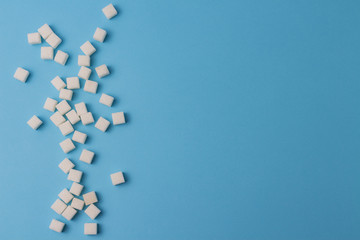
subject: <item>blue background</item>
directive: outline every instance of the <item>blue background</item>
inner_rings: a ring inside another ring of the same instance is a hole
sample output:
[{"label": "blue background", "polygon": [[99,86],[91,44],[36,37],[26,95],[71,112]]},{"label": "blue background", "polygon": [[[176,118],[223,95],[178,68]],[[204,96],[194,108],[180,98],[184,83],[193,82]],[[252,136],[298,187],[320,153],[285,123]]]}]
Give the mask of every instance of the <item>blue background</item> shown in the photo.
[{"label": "blue background", "polygon": [[[0,125],[0,239],[115,239],[138,240],[223,239],[285,240],[294,239],[360,239],[360,147],[360,82],[359,59],[360,53],[360,1],[311,0],[303,1],[273,0],[236,0],[214,1],[142,0],[112,1],[121,14],[108,22],[100,10],[111,2],[94,0],[36,1],[1,1],[0,14],[0,80]],[[96,190],[100,201],[97,205],[104,212],[94,221],[100,223],[100,235],[93,237],[83,236],[83,222],[92,222],[84,213],[78,214],[70,223],[49,208],[61,190],[72,185],[57,166],[66,156],[57,144],[64,138],[49,120],[50,113],[42,108],[47,96],[57,98],[58,92],[49,82],[56,74],[65,77],[78,75],[77,55],[81,53],[79,46],[87,40],[94,42],[97,52],[92,56],[92,67],[107,63],[112,75],[100,80],[93,73],[92,79],[100,82],[99,92],[94,95],[79,90],[75,92],[73,104],[84,100],[97,119],[100,115],[110,120],[111,112],[124,111],[128,121],[127,125],[111,126],[105,134],[91,126],[76,125],[76,129],[89,133],[88,142],[67,156],[85,173],[82,183],[86,186],[84,192]],[[29,46],[26,34],[34,31],[47,22],[64,41],[58,48],[71,54],[66,66],[40,60],[40,45]],[[111,186],[109,174],[120,170],[125,172],[127,183],[119,186]],[[92,165],[80,162],[78,158],[83,147],[94,151],[97,155]],[[25,84],[11,78],[19,65],[29,70],[31,75]],[[48,226],[52,218],[65,221],[67,226],[63,234],[50,231]],[[44,125],[36,132],[25,124],[34,113],[44,120]],[[101,92],[116,96],[115,104],[111,109],[98,103]],[[109,31],[104,44],[95,42],[91,38],[97,26]]]}]

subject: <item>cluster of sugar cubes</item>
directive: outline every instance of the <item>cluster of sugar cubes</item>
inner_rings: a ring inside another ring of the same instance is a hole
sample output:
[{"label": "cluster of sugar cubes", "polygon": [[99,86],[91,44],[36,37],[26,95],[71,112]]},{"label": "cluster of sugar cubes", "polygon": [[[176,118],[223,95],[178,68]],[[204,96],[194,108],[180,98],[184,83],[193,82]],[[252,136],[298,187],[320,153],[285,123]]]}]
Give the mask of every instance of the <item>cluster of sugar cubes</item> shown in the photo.
[{"label": "cluster of sugar cubes", "polygon": [[[59,130],[66,139],[59,143],[61,149],[66,154],[72,151],[76,148],[75,142],[81,144],[85,144],[87,138],[87,134],[74,129],[74,125],[81,121],[82,125],[89,125],[95,122],[92,113],[88,111],[85,102],[75,103],[73,109],[69,103],[72,99],[74,91],[81,88],[79,78],[86,80],[83,89],[86,92],[97,94],[98,83],[89,79],[92,71],[89,67],[91,66],[91,55],[97,50],[89,40],[79,47],[84,54],[78,56],[78,64],[80,67],[77,77],[68,77],[64,80],[58,76],[54,77],[50,82],[59,92],[58,100],[47,96],[43,108],[51,112],[50,120]],[[72,182],[70,189],[64,188],[58,195],[58,199],[51,205],[51,209],[64,218],[69,221],[79,212],[85,208],[84,212],[92,221],[102,212],[96,205],[98,199],[95,191],[91,191],[86,193],[82,193],[84,186],[80,184],[83,174],[83,172],[76,169],[74,163],[66,157],[58,166],[67,176],[67,180]],[[54,50],[61,44],[62,40],[51,28],[47,23],[39,28],[37,32],[28,34],[28,44],[42,44],[42,39],[46,41],[49,46],[43,46],[40,51],[41,59],[48,60],[53,60],[62,65],[66,64],[69,54],[58,49],[54,57]],[[79,161],[89,164],[91,164],[95,155],[93,151],[84,148],[81,153]],[[105,133],[111,123],[105,118],[101,116],[96,122],[94,127]],[[19,67],[14,74],[14,78],[25,83],[29,75],[29,71]],[[84,223],[84,235],[96,235],[98,227],[97,223]],[[117,11],[113,5],[111,4],[101,9],[107,19],[110,19],[117,15]],[[57,232],[62,232],[66,223],[56,219],[52,219],[49,228]],[[112,121],[113,125],[125,124],[125,117],[123,112],[114,112],[112,115]],[[110,175],[111,181],[114,186],[125,182],[123,172],[117,172]],[[102,92],[99,102],[100,103],[112,108],[114,97]],[[26,123],[36,131],[44,122],[35,115]],[[103,43],[107,34],[104,29],[97,28],[93,36],[94,40]],[[104,64],[95,68],[98,77],[102,78],[110,74],[108,67]],[[72,138],[65,137],[72,133]]]}]

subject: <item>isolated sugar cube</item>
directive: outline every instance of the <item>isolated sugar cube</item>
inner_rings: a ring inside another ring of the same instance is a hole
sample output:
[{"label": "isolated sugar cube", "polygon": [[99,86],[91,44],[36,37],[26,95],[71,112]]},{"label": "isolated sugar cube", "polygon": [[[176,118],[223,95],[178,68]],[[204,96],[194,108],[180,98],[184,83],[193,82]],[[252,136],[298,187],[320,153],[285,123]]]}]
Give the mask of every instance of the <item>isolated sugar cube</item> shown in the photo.
[{"label": "isolated sugar cube", "polygon": [[110,74],[110,73],[106,65],[104,64],[102,65],[101,65],[95,68],[96,72],[100,79],[101,78],[102,78]]},{"label": "isolated sugar cube", "polygon": [[86,41],[80,48],[83,52],[84,54],[89,56],[93,54],[96,50],[94,46],[88,41]]},{"label": "isolated sugar cube", "polygon": [[91,112],[86,112],[88,113],[85,113],[81,115],[80,116],[81,120],[83,125],[86,125],[94,122],[93,116]]},{"label": "isolated sugar cube", "polygon": [[69,120],[72,125],[73,125],[80,121],[80,117],[78,115],[75,110],[72,110],[67,113],[66,114],[67,119]]},{"label": "isolated sugar cube", "polygon": [[58,90],[61,91],[59,90],[66,87],[66,86],[65,82],[58,76],[57,76],[52,80],[51,81],[52,85]]},{"label": "isolated sugar cube", "polygon": [[68,104],[66,100],[62,100],[61,102],[56,105],[56,109],[58,110],[60,114],[64,115],[66,113],[71,110],[71,106]]},{"label": "isolated sugar cube", "polygon": [[93,204],[90,204],[90,206],[84,211],[90,218],[94,220],[100,213],[102,211]]},{"label": "isolated sugar cube", "polygon": [[105,36],[106,38],[107,32],[105,30],[98,27],[97,27],[95,32],[93,36],[94,40],[101,42],[104,42]]},{"label": "isolated sugar cube", "polygon": [[94,81],[90,80],[86,80],[85,83],[84,87],[84,91],[92,93],[94,93],[94,95],[97,91],[98,83]]},{"label": "isolated sugar cube", "polygon": [[114,173],[110,175],[111,179],[113,185],[118,185],[125,182],[124,177],[122,172],[117,172],[115,173]]},{"label": "isolated sugar cube", "polygon": [[[75,167],[75,165],[67,158],[65,158],[58,166],[64,173],[68,174],[71,169]],[[71,190],[70,191],[71,193]]]},{"label": "isolated sugar cube", "polygon": [[66,89],[61,89],[59,93],[59,98],[66,100],[72,101],[70,100],[72,100],[73,92],[72,90]]},{"label": "isolated sugar cube", "polygon": [[84,186],[76,182],[73,182],[71,188],[70,187],[70,192],[75,195],[80,196],[81,193],[84,187]]},{"label": "isolated sugar cube", "polygon": [[55,112],[51,117],[50,115],[50,120],[56,125],[54,126],[58,126],[67,120],[63,117],[63,115],[58,112]]},{"label": "isolated sugar cube", "polygon": [[96,121],[95,127],[103,132],[105,132],[109,126],[110,124],[110,122],[104,118],[102,117],[100,117],[97,122]]},{"label": "isolated sugar cube", "polygon": [[43,108],[49,111],[54,112],[57,104],[59,102],[56,100],[48,97],[46,100],[44,105]]},{"label": "isolated sugar cube", "polygon": [[85,194],[83,194],[83,198],[86,206],[87,205],[88,205],[98,202],[98,201],[95,191],[91,191],[93,192],[89,192]]},{"label": "isolated sugar cube", "polygon": [[68,59],[69,55],[66,53],[60,50],[58,50],[55,56],[54,61],[62,65],[65,65]]},{"label": "isolated sugar cube", "polygon": [[29,71],[26,70],[20,67],[18,67],[13,77],[18,80],[25,83],[29,75]]},{"label": "isolated sugar cube", "polygon": [[61,200],[65,203],[67,204],[68,203],[72,200],[74,196],[73,196],[66,188],[62,190],[58,195]]},{"label": "isolated sugar cube", "polygon": [[84,206],[84,201],[80,199],[74,197],[71,203],[71,207],[73,207],[73,208],[78,210],[82,210]]},{"label": "isolated sugar cube", "polygon": [[78,184],[81,180],[83,173],[83,172],[78,170],[72,169],[69,172],[68,177],[67,179],[74,182],[78,182]]},{"label": "isolated sugar cube", "polygon": [[125,123],[125,119],[124,114],[123,112],[115,112],[117,113],[112,113],[113,126],[114,125],[124,124]]},{"label": "isolated sugar cube", "polygon": [[65,210],[67,206],[64,202],[59,199],[58,199],[52,204],[51,209],[53,210],[58,214],[62,214],[64,210]]},{"label": "isolated sugar cube", "polygon": [[100,98],[99,102],[107,106],[111,107],[113,103],[114,99],[115,98],[111,96],[104,93],[103,93]]},{"label": "isolated sugar cube", "polygon": [[47,39],[46,37],[46,41],[53,49],[54,47],[54,49],[58,47],[58,46],[62,41],[55,33],[51,33],[48,37]]},{"label": "isolated sugar cube", "polygon": [[35,130],[38,129],[43,122],[35,115],[31,117],[30,120],[27,121],[27,124],[32,128]]},{"label": "isolated sugar cube", "polygon": [[69,134],[74,131],[74,128],[73,127],[69,121],[65,121],[65,122],[59,125],[59,128],[62,134],[65,136]]},{"label": "isolated sugar cube", "polygon": [[28,43],[31,44],[40,44],[42,42],[41,39],[41,35],[37,32],[33,33],[28,33],[27,35],[28,39]]},{"label": "isolated sugar cube", "polygon": [[84,102],[80,102],[82,103],[75,104],[75,108],[77,113],[79,116],[83,114],[88,112],[87,109],[86,104]]},{"label": "isolated sugar cube", "polygon": [[102,11],[108,20],[109,19],[110,19],[117,15],[117,11],[113,5],[114,4],[110,4],[108,5],[102,9]]},{"label": "isolated sugar cube", "polygon": [[90,66],[90,56],[84,55],[78,55],[78,65],[81,66]]},{"label": "isolated sugar cube", "polygon": [[63,211],[62,216],[68,220],[70,221],[75,215],[77,213],[77,209],[76,211],[72,206],[67,206],[67,208]]},{"label": "isolated sugar cube", "polygon": [[73,141],[84,144],[86,140],[87,136],[88,135],[79,131],[75,131],[72,138]]},{"label": "isolated sugar cube", "polygon": [[88,80],[91,74],[91,69],[84,66],[82,66],[79,71],[78,76],[79,77],[83,79]]},{"label": "isolated sugar cube", "polygon": [[95,153],[86,149],[83,149],[83,150],[80,156],[79,160],[89,164],[91,164],[91,163],[93,159],[95,154],[93,154]]},{"label": "isolated sugar cube", "polygon": [[79,89],[80,87],[80,82],[78,77],[68,77],[67,79],[66,77],[67,89]]},{"label": "isolated sugar cube", "polygon": [[59,144],[62,149],[65,152],[63,153],[67,153],[75,149],[75,146],[71,140],[71,139],[68,138],[66,139]]},{"label": "isolated sugar cube", "polygon": [[84,223],[84,235],[97,235],[97,223]]},{"label": "isolated sugar cube", "polygon": [[53,32],[53,31],[48,24],[45,24],[39,28],[38,31],[41,36],[45,39],[47,39]]},{"label": "isolated sugar cube", "polygon": [[54,231],[59,232],[59,233],[62,232],[65,225],[66,224],[57,220],[53,219],[50,224],[49,229],[50,229]]},{"label": "isolated sugar cube", "polygon": [[52,60],[54,56],[54,51],[52,47],[41,47],[41,59],[48,60]]}]

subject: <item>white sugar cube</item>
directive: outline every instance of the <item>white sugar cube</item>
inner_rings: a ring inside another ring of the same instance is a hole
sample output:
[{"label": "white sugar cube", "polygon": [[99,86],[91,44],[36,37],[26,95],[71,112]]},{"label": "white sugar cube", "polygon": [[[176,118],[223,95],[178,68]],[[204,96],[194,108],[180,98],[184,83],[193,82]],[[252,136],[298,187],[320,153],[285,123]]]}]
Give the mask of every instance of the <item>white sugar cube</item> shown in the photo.
[{"label": "white sugar cube", "polygon": [[75,104],[75,108],[77,113],[79,116],[83,114],[88,112],[87,109],[86,104],[84,102],[80,102],[82,103]]},{"label": "white sugar cube", "polygon": [[124,124],[125,123],[125,119],[124,114],[123,112],[115,112],[117,113],[112,113],[113,126],[114,125]]},{"label": "white sugar cube", "polygon": [[55,56],[54,61],[62,65],[65,65],[68,59],[69,55],[66,53],[60,50],[58,50]]},{"label": "white sugar cube", "polygon": [[53,49],[54,47],[54,49],[58,47],[58,46],[62,41],[55,33],[51,33],[48,37],[47,39],[46,37],[46,41]]},{"label": "white sugar cube", "polygon": [[73,208],[78,210],[82,210],[84,206],[84,201],[80,199],[76,198],[73,198],[72,202],[71,203],[71,207],[73,207]]},{"label": "white sugar cube", "polygon": [[18,67],[13,77],[18,80],[25,83],[29,75],[29,71],[26,70],[20,67]]},{"label": "white sugar cube", "polygon": [[102,211],[93,204],[91,204],[84,212],[92,219],[94,220],[100,213]]},{"label": "white sugar cube", "polygon": [[78,182],[78,184],[81,180],[83,172],[78,170],[72,169],[69,172],[68,177],[67,179],[74,182]]},{"label": "white sugar cube", "polygon": [[67,205],[62,201],[59,199],[58,199],[52,204],[51,209],[53,210],[58,214],[62,214],[62,212],[66,209]]},{"label": "white sugar cube", "polygon": [[58,126],[67,120],[63,117],[63,115],[58,112],[55,112],[50,118],[51,121],[57,126]]},{"label": "white sugar cube", "polygon": [[68,203],[72,200],[74,196],[65,188],[66,189],[64,189],[58,194],[59,198],[67,204]]},{"label": "white sugar cube", "polygon": [[67,119],[69,120],[72,125],[73,125],[80,121],[80,117],[78,115],[75,110],[72,110],[67,113],[66,114]]},{"label": "white sugar cube", "polygon": [[66,100],[72,101],[70,100],[72,100],[73,92],[72,90],[66,89],[61,89],[59,93],[59,98]]},{"label": "white sugar cube", "polygon": [[102,65],[101,65],[95,68],[96,72],[100,79],[101,78],[102,78],[110,74],[110,73],[106,65],[104,64]]},{"label": "white sugar cube", "polygon": [[98,83],[94,81],[90,80],[86,80],[85,83],[84,87],[84,91],[92,93],[94,93],[94,95],[97,91]]},{"label": "white sugar cube", "polygon": [[91,163],[93,159],[95,154],[93,154],[95,153],[86,149],[83,149],[83,150],[80,156],[79,160],[89,164],[91,164]]},{"label": "white sugar cube", "polygon": [[78,89],[80,88],[80,84],[79,79],[78,77],[68,77],[67,79],[66,77],[67,89]]},{"label": "white sugar cube", "polygon": [[115,98],[111,96],[104,93],[101,96],[100,100],[98,101],[101,103],[107,106],[111,107],[113,103],[114,99]]},{"label": "white sugar cube", "polygon": [[83,198],[85,202],[85,205],[88,205],[98,202],[98,201],[95,191],[91,191],[93,192],[89,192],[85,194],[83,194]]},{"label": "white sugar cube", "polygon": [[56,105],[56,109],[58,110],[60,114],[64,115],[66,113],[71,110],[71,108],[69,104],[68,104],[66,100],[62,100],[61,102]]},{"label": "white sugar cube", "polygon": [[[65,158],[58,166],[64,173],[68,174],[71,169],[75,167],[75,165],[67,158]],[[71,193],[71,190],[70,191]]]},{"label": "white sugar cube", "polygon": [[79,71],[78,76],[79,77],[83,79],[88,80],[91,74],[91,69],[84,66],[82,66]]},{"label": "white sugar cube", "polygon": [[87,136],[87,134],[77,131],[75,131],[72,138],[73,141],[84,144],[86,140]]},{"label": "white sugar cube", "polygon": [[97,235],[97,223],[84,223],[84,235]]},{"label": "white sugar cube", "polygon": [[45,39],[47,39],[53,32],[53,31],[48,24],[45,24],[39,28],[38,31],[41,36]]},{"label": "white sugar cube", "polygon": [[85,113],[81,115],[80,116],[81,120],[83,125],[86,125],[94,122],[93,116],[91,112],[86,112],[88,113]]},{"label": "white sugar cube", "polygon": [[78,65],[81,66],[90,66],[90,56],[84,55],[78,55]]},{"label": "white sugar cube", "polygon": [[97,28],[93,36],[94,40],[101,42],[104,42],[105,36],[106,38],[107,32],[105,30],[98,27]]},{"label": "white sugar cube", "polygon": [[102,117],[100,117],[97,122],[96,121],[95,127],[103,132],[105,132],[109,126],[110,125],[110,121],[109,121]]},{"label": "white sugar cube", "polygon": [[54,112],[57,104],[58,102],[58,101],[51,98],[47,98],[43,107],[45,109],[49,111]]},{"label": "white sugar cube", "polygon": [[77,209],[76,211],[72,206],[67,206],[67,208],[63,211],[62,216],[68,220],[70,221],[75,215],[77,213]]},{"label": "white sugar cube", "polygon": [[70,187],[70,192],[75,195],[80,196],[82,189],[83,191],[84,186],[76,182],[73,182],[71,188]]},{"label": "white sugar cube", "polygon": [[28,39],[28,43],[31,44],[40,44],[42,42],[41,39],[41,35],[37,32],[33,33],[28,33],[27,35]]},{"label": "white sugar cube", "polygon": [[48,60],[52,60],[54,56],[54,51],[52,47],[41,47],[41,59]]},{"label": "white sugar cube", "polygon": [[58,76],[56,76],[51,82],[54,87],[58,90],[59,90],[66,87],[66,85],[64,81]]},{"label": "white sugar cube", "polygon": [[70,122],[69,121],[65,121],[65,122],[59,125],[59,128],[62,134],[65,136],[73,132],[74,130],[74,129]]},{"label": "white sugar cube", "polygon": [[124,177],[122,172],[117,172],[115,173],[114,173],[110,175],[111,179],[113,185],[118,185],[125,182]]},{"label": "white sugar cube", "polygon": [[88,41],[86,41],[80,48],[83,52],[84,54],[89,56],[93,54],[96,50],[94,46]]},{"label": "white sugar cube", "polygon": [[67,138],[69,139],[66,139],[59,144],[62,149],[65,152],[63,153],[67,153],[75,149],[75,146],[71,140],[72,139]]},{"label": "white sugar cube", "polygon": [[43,122],[35,115],[31,117],[30,120],[27,121],[27,124],[32,128],[35,130],[39,128],[39,127]]},{"label": "white sugar cube", "polygon": [[117,15],[117,11],[113,5],[114,4],[110,4],[108,5],[102,9],[102,11],[108,20],[109,19],[110,19]]},{"label": "white sugar cube", "polygon": [[62,232],[65,225],[66,224],[57,220],[53,219],[50,224],[49,229],[50,229],[54,231],[59,232],[59,233]]}]

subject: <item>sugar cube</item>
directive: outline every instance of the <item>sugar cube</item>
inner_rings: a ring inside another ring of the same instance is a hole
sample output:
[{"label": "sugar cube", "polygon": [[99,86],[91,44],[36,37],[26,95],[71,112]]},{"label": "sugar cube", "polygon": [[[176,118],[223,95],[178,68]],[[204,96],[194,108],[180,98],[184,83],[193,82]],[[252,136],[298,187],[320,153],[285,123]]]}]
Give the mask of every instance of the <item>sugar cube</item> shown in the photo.
[{"label": "sugar cube", "polygon": [[58,112],[55,112],[50,118],[51,121],[57,126],[58,126],[67,120],[63,117],[63,115]]},{"label": "sugar cube", "polygon": [[66,53],[60,50],[58,50],[55,56],[54,61],[62,65],[65,65],[68,59],[69,55]]},{"label": "sugar cube", "polygon": [[83,198],[85,202],[85,205],[88,205],[98,202],[98,201],[95,191],[91,191],[93,192],[89,192],[85,194],[83,194]]},{"label": "sugar cube", "polygon": [[45,39],[47,39],[53,32],[53,31],[48,24],[45,24],[39,28],[38,31],[41,36]]},{"label": "sugar cube", "polygon": [[31,117],[30,120],[28,120],[27,124],[32,128],[35,130],[39,128],[39,127],[43,122],[35,115]]},{"label": "sugar cube", "polygon": [[93,204],[89,204],[91,205],[84,211],[90,218],[94,220],[99,214],[102,211]]},{"label": "sugar cube", "polygon": [[94,122],[94,120],[91,112],[86,112],[88,113],[85,113],[81,115],[80,116],[81,120],[83,125],[86,125]]},{"label": "sugar cube", "polygon": [[67,208],[63,211],[62,216],[68,220],[70,220],[74,217],[77,212],[77,210],[76,210],[71,206],[67,206]]},{"label": "sugar cube", "polygon": [[48,60],[52,60],[54,56],[54,51],[52,47],[41,47],[41,59]]},{"label": "sugar cube", "polygon": [[70,192],[75,195],[80,196],[82,189],[83,191],[84,186],[76,182],[73,182],[71,188],[70,187]]},{"label": "sugar cube", "polygon": [[65,122],[59,125],[59,128],[62,134],[65,136],[69,134],[74,131],[74,128],[73,127],[69,121],[65,121]]},{"label": "sugar cube", "polygon": [[60,199],[64,201],[65,204],[66,202],[66,204],[70,202],[74,196],[66,189],[66,188],[62,190],[58,195]]},{"label": "sugar cube", "polygon": [[83,114],[88,112],[87,109],[87,108],[84,102],[80,102],[82,103],[75,104],[75,108],[77,113],[79,116]]},{"label": "sugar cube", "polygon": [[66,209],[67,205],[62,201],[59,199],[58,199],[52,204],[51,209],[53,210],[58,214],[62,214],[62,212]]},{"label": "sugar cube", "polygon": [[51,33],[48,37],[47,39],[46,37],[46,41],[53,49],[54,47],[54,49],[58,47],[58,46],[62,41],[55,33]]},{"label": "sugar cube", "polygon": [[72,201],[71,206],[72,207],[75,209],[80,210],[82,210],[84,206],[84,201],[80,199],[74,197]]},{"label": "sugar cube", "polygon": [[58,110],[60,114],[64,115],[66,113],[71,110],[71,108],[69,104],[68,104],[66,100],[62,100],[61,102],[56,105],[56,109]]},{"label": "sugar cube", "polygon": [[42,42],[41,39],[41,35],[37,32],[33,33],[28,33],[27,35],[28,39],[28,43],[31,44],[40,44]]},{"label": "sugar cube", "polygon": [[25,83],[29,75],[29,71],[26,70],[20,67],[18,67],[13,77],[18,80]]},{"label": "sugar cube", "polygon": [[84,55],[78,55],[78,65],[81,66],[90,66],[90,56]]},{"label": "sugar cube", "polygon": [[117,113],[112,113],[113,126],[114,125],[124,124],[125,123],[125,119],[124,114],[123,112],[115,112]]},{"label": "sugar cube", "polygon": [[72,101],[70,100],[72,100],[73,92],[72,90],[66,89],[61,89],[59,93],[59,98],[66,100]]},{"label": "sugar cube", "polygon": [[96,121],[95,127],[103,132],[105,132],[109,126],[110,124],[110,122],[104,118],[102,117],[100,117],[97,122]]},{"label": "sugar cube", "polygon": [[87,134],[77,131],[75,131],[72,138],[73,141],[84,144],[86,140],[87,136]]},{"label": "sugar cube", "polygon": [[46,100],[44,105],[43,108],[49,111],[54,112],[55,110],[56,104],[57,106],[58,101],[48,97]]},{"label": "sugar cube", "polygon": [[71,140],[71,139],[68,138],[66,139],[59,144],[62,149],[65,152],[63,153],[67,153],[75,149],[75,146]]},{"label": "sugar cube", "polygon": [[124,177],[122,172],[117,172],[115,173],[114,173],[110,175],[111,179],[113,185],[118,185],[125,182]]},{"label": "sugar cube", "polygon": [[95,68],[96,72],[100,79],[101,78],[102,78],[110,74],[110,73],[106,65],[104,64],[102,65],[101,65]]},{"label": "sugar cube", "polygon": [[84,223],[84,235],[97,235],[97,223]]},{"label": "sugar cube", "polygon": [[101,96],[100,100],[98,101],[101,103],[107,106],[111,107],[113,103],[114,99],[115,98],[111,96],[104,93]]},{"label": "sugar cube", "polygon": [[78,89],[80,88],[80,84],[79,79],[78,77],[68,77],[67,79],[66,77],[67,89]]},{"label": "sugar cube", "polygon": [[80,156],[79,160],[89,164],[91,164],[91,163],[93,159],[95,154],[93,154],[95,153],[86,149],[83,149],[83,150]]},{"label": "sugar cube", "polygon": [[107,32],[105,30],[98,27],[97,27],[95,32],[93,36],[94,40],[101,42],[104,42],[105,36],[106,38]]},{"label": "sugar cube", "polygon": [[86,80],[85,83],[84,87],[84,91],[92,93],[94,93],[94,95],[97,91],[98,83],[94,81],[90,80]]},{"label": "sugar cube", "polygon": [[68,177],[67,179],[74,182],[78,182],[78,184],[81,180],[83,173],[83,172],[78,170],[72,169],[69,172]]},{"label": "sugar cube", "polygon": [[54,231],[59,232],[59,233],[62,232],[65,225],[66,224],[57,220],[53,219],[50,224],[49,229],[50,229]]},{"label": "sugar cube", "polygon": [[58,76],[56,76],[51,82],[54,87],[58,90],[59,90],[66,87],[66,85],[64,81]]},{"label": "sugar cube", "polygon": [[75,167],[75,165],[67,158],[65,158],[58,166],[64,173],[68,174],[71,169]]},{"label": "sugar cube", "polygon": [[113,5],[114,4],[110,4],[108,5],[102,9],[102,11],[108,20],[109,19],[110,19],[117,15],[117,11]]},{"label": "sugar cube", "polygon": [[91,69],[84,66],[81,66],[80,71],[79,69],[78,77],[82,78],[83,79],[88,80],[91,74]]},{"label": "sugar cube", "polygon": [[88,41],[86,41],[80,48],[83,52],[84,54],[89,56],[93,54],[96,50],[94,46]]},{"label": "sugar cube", "polygon": [[75,110],[73,110],[69,111],[67,114],[66,112],[66,116],[72,125],[73,125],[80,121],[80,117],[78,115]]}]

